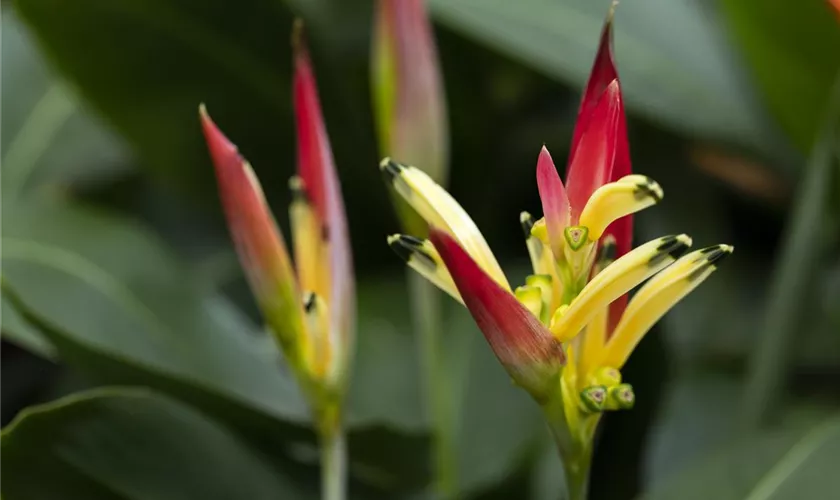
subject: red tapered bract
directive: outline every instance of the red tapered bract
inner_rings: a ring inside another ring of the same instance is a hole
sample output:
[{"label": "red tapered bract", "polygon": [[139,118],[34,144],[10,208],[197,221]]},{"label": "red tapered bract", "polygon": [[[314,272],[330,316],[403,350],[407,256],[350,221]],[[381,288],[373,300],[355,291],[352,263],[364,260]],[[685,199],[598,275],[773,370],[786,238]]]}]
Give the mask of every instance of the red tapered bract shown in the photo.
[{"label": "red tapered bract", "polygon": [[448,131],[444,93],[433,32],[424,0],[379,0],[376,5],[376,12],[373,41],[373,79],[374,101],[382,155],[393,157],[404,163],[411,164],[423,170],[439,184],[445,184],[447,175]]},{"label": "red tapered bract", "polygon": [[327,298],[330,314],[329,332],[333,346],[342,346],[337,349],[347,355],[353,343],[355,319],[355,294],[351,250],[343,201],[334,160],[324,122],[311,62],[299,27],[294,44],[294,70],[293,95],[298,141],[298,172],[305,190],[313,205],[322,227],[322,236],[329,247],[329,266],[330,294]]},{"label": "red tapered bract", "polygon": [[621,99],[618,80],[613,80],[601,95],[589,119],[588,127],[582,133],[568,168],[566,183],[566,187],[571,209],[571,225],[577,225],[580,214],[594,191],[611,180],[616,151],[618,132],[618,118],[621,105]]},{"label": "red tapered bract", "polygon": [[267,322],[278,336],[287,339],[294,339],[303,334],[302,309],[293,270],[283,238],[267,205],[260,185],[251,168],[235,147],[216,126],[202,105],[200,112],[203,131],[215,169],[220,194],[229,229],[242,265],[253,291]]},{"label": "red tapered bract", "polygon": [[436,228],[430,228],[430,238],[450,273],[465,304],[499,360],[517,384],[526,389],[539,399],[545,396],[565,359],[560,342],[556,340],[548,329],[509,292],[501,287],[481,269],[478,265],[449,234]]},{"label": "red tapered bract", "polygon": [[537,172],[537,182],[551,248],[555,256],[561,256],[565,228],[569,225],[570,207],[565,188],[556,169],[555,165],[547,148],[543,146],[538,157]]},{"label": "red tapered bract", "polygon": [[[626,118],[613,48],[613,34],[612,29],[615,3],[610,9],[604,24],[597,53],[585,91],[581,101],[572,143],[567,180],[567,187],[570,183],[571,165],[584,132],[590,127],[599,100],[609,85],[614,84],[617,89],[618,98],[615,134],[615,149],[611,175],[607,181],[615,181],[632,173]],[[616,241],[616,259],[630,251],[632,247],[633,216],[629,215],[616,220],[606,230],[603,236],[612,235]],[[628,296],[624,295],[610,305],[607,335],[609,336],[626,308]]]}]

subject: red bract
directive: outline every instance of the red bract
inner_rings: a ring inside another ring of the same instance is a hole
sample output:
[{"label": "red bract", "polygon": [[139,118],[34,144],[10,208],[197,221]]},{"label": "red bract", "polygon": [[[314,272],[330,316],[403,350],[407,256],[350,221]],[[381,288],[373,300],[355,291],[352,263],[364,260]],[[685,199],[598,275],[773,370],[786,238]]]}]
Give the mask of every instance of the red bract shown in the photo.
[{"label": "red bract", "polygon": [[376,5],[376,14],[372,49],[374,101],[382,156],[390,156],[402,162],[411,164],[423,170],[439,183],[445,183],[447,174],[446,165],[448,146],[448,136],[445,103],[435,43],[424,0],[379,0]]},{"label": "red bract", "polygon": [[[595,113],[600,97],[614,81],[618,96],[615,120],[613,127],[614,149],[611,171],[607,182],[615,181],[632,173],[626,119],[618,74],[616,68],[613,45],[613,27],[614,5],[609,12],[601,34],[599,47],[579,109],[570,152],[567,174],[567,185],[572,182],[572,168],[582,137],[594,119]],[[605,230],[604,237],[612,236],[616,243],[616,258],[628,253],[632,247],[633,217],[629,215],[616,220]],[[628,298],[625,294],[610,306],[608,335],[614,328],[626,307]],[[600,179],[590,181],[590,185],[600,182]],[[597,175],[596,171],[589,175]]]},{"label": "red bract", "polygon": [[354,299],[355,294],[352,267],[352,256],[343,201],[335,165],[324,122],[309,55],[298,24],[294,41],[294,72],[293,95],[298,137],[298,173],[303,184],[302,189],[311,201],[320,223],[321,237],[327,247],[330,288],[326,297],[330,312],[329,333],[332,345],[339,346],[338,352],[347,352],[352,344],[355,306]]},{"label": "red bract", "polygon": [[200,111],[202,127],[215,168],[222,203],[234,244],[255,296],[268,322],[282,339],[297,338],[304,330],[301,314],[302,306],[292,267],[285,244],[274,219],[265,201],[261,187],[249,164],[242,158],[237,149],[217,127],[202,104]]},{"label": "red bract", "polygon": [[544,397],[565,359],[561,344],[541,322],[519,302],[511,292],[504,289],[481,269],[478,265],[448,233],[435,228],[430,228],[430,239],[440,255],[466,305],[499,360],[515,381],[539,399]]}]

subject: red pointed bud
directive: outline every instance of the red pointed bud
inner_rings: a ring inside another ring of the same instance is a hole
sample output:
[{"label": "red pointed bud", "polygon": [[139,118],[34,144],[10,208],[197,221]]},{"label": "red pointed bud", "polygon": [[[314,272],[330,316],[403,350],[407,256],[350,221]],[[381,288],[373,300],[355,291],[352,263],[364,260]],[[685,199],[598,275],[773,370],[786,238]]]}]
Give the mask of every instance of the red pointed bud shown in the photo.
[{"label": "red pointed bud", "polygon": [[344,205],[334,160],[322,113],[312,66],[302,33],[302,27],[299,23],[295,25],[293,95],[298,141],[298,171],[303,190],[311,201],[321,225],[322,237],[327,248],[329,272],[329,291],[326,298],[329,311],[329,329],[330,342],[336,352],[344,357],[344,362],[336,365],[335,369],[342,374],[346,372],[354,341],[355,315],[355,290],[352,265],[352,257]]},{"label": "red pointed bud", "polygon": [[571,210],[571,225],[577,225],[580,214],[593,192],[611,180],[616,151],[618,132],[618,118],[621,105],[621,98],[617,79],[612,81],[601,95],[591,114],[587,129],[582,133],[573,157],[571,159],[567,174],[566,184]]},{"label": "red pointed bud", "polygon": [[444,95],[433,33],[424,0],[378,0],[376,8],[372,53],[373,89],[381,154],[422,169],[439,184],[445,184],[447,175],[448,133]]},{"label": "red pointed bud", "polygon": [[539,401],[543,401],[557,382],[557,376],[561,367],[565,362],[565,357],[560,343],[543,324],[510,293],[489,277],[449,234],[431,227],[430,238],[450,273],[465,304],[499,360],[515,382],[528,391]]},{"label": "red pointed bud", "polygon": [[266,321],[279,338],[282,346],[297,345],[300,338],[304,333],[300,296],[287,250],[281,234],[267,205],[260,185],[250,166],[239,153],[237,149],[217,127],[202,104],[200,108],[200,118],[204,134],[215,169],[221,199],[230,232],[241,263]]},{"label": "red pointed bud", "polygon": [[[599,97],[606,89],[609,84],[615,81],[618,88],[618,94],[621,95],[620,82],[618,75],[613,46],[613,20],[616,3],[613,3],[607,15],[601,34],[599,46],[589,79],[580,106],[571,149],[570,160],[573,158],[584,131],[588,128]],[[623,99],[619,99],[618,108],[615,153],[610,182],[615,181],[632,173],[629,145]],[[615,221],[605,230],[604,237],[612,235],[616,242],[616,258],[625,254],[632,249],[633,216],[629,215]],[[626,294],[614,302],[610,307],[607,335],[613,330],[626,306],[628,298]]]}]

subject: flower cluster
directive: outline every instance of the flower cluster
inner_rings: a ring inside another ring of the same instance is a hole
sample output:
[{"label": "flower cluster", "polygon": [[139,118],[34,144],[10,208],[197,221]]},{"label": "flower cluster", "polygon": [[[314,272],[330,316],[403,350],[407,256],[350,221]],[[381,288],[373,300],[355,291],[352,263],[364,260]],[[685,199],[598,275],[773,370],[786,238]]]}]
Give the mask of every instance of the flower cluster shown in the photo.
[{"label": "flower cluster", "polygon": [[[622,380],[621,369],[642,337],[673,305],[705,280],[732,250],[730,245],[715,245],[686,254],[693,241],[685,234],[661,237],[631,250],[632,214],[663,200],[663,190],[653,179],[632,173],[621,90],[612,53],[612,11],[605,25],[595,63],[580,106],[567,169],[566,183],[562,182],[547,148],[543,147],[537,161],[536,176],[544,217],[537,220],[523,211],[520,218],[534,271],[520,287],[512,287],[477,226],[455,199],[420,169],[384,159],[380,166],[391,186],[430,226],[429,240],[406,235],[392,235],[387,242],[408,265],[468,308],[495,353],[516,384],[527,390],[545,411],[570,475],[584,474],[598,417],[604,411],[632,408],[635,398],[632,387]],[[647,280],[628,303],[627,293]]]}]

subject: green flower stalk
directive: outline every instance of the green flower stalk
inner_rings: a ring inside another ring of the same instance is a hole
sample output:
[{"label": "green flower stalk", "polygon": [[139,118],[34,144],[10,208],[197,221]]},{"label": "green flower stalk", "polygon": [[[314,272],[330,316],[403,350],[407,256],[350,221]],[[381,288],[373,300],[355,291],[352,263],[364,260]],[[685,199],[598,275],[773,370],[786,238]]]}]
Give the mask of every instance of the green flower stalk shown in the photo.
[{"label": "green flower stalk", "polygon": [[322,115],[309,56],[296,25],[293,90],[298,141],[297,175],[291,179],[292,201],[290,214],[294,245],[294,267],[282,236],[267,205],[259,182],[249,164],[212,121],[203,105],[200,109],[202,127],[215,168],[222,204],[237,252],[265,321],[298,381],[309,404],[322,447],[323,499],[335,500],[345,499],[346,453],[342,428],[342,409],[354,346],[355,294],[351,251],[343,202],[333,158]]},{"label": "green flower stalk", "polygon": [[[585,499],[595,431],[604,411],[631,410],[636,398],[632,386],[622,379],[621,369],[643,336],[668,310],[711,275],[733,248],[727,245],[715,245],[686,254],[693,241],[685,234],[661,237],[631,250],[631,214],[663,201],[663,189],[647,176],[632,174],[620,84],[612,57],[612,9],[602,32],[601,43],[578,115],[564,184],[546,147],[538,154],[536,178],[544,215],[539,221],[524,212],[519,216],[534,272],[520,287],[511,286],[477,226],[456,200],[423,171],[385,158],[380,167],[393,188],[429,224],[429,240],[403,235],[389,236],[388,243],[414,270],[467,307],[496,356],[516,384],[528,392],[542,408],[564,464],[570,500]],[[642,284],[629,302],[626,294]]]},{"label": "green flower stalk", "polygon": [[[423,0],[379,0],[376,4],[372,48],[371,80],[379,146],[382,155],[396,157],[420,167],[436,182],[444,185],[447,177],[448,133],[445,101],[432,29]],[[458,399],[452,384],[453,376],[441,361],[443,345],[440,299],[435,289],[418,276],[409,274],[409,290],[414,326],[420,346],[421,361],[425,382],[425,397],[432,428],[434,453],[432,459],[437,493],[444,498],[457,498],[457,480],[455,439],[457,418],[456,403]],[[425,234],[426,224],[410,206],[392,192],[392,198],[405,230],[413,234]]]}]

